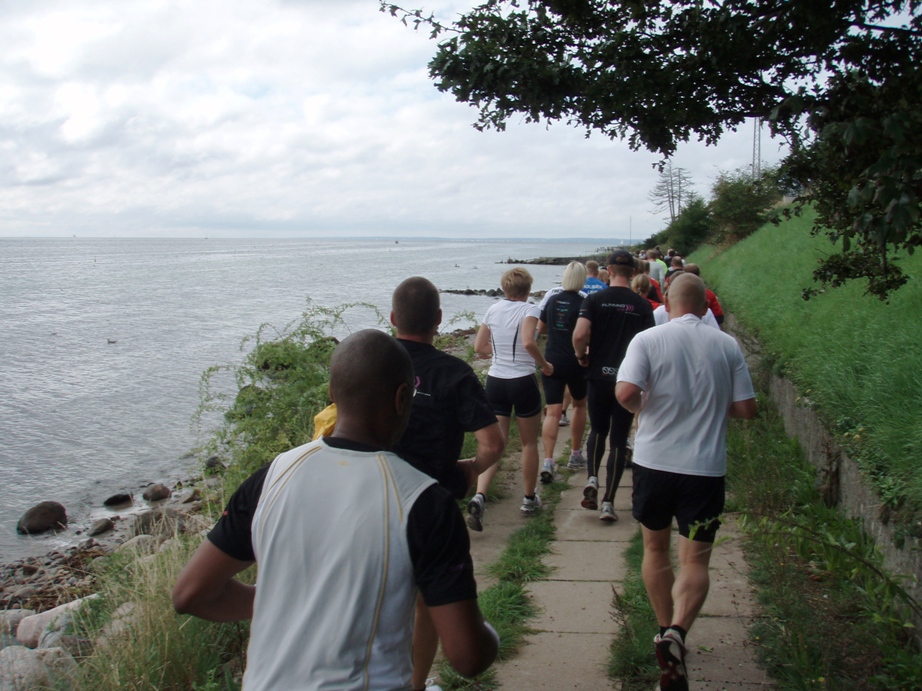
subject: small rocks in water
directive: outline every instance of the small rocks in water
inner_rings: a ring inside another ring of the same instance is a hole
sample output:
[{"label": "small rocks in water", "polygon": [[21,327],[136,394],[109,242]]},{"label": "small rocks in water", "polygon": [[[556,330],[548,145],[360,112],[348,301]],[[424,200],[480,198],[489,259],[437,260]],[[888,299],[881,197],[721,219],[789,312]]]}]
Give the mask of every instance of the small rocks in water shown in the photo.
[{"label": "small rocks in water", "polygon": [[197,501],[201,499],[200,489],[196,488],[191,492],[182,501],[183,504],[191,503]]},{"label": "small rocks in water", "polygon": [[172,493],[170,489],[162,484],[158,483],[149,486],[144,492],[142,496],[146,501],[153,502],[163,500],[169,498]]},{"label": "small rocks in water", "polygon": [[108,518],[103,518],[96,521],[89,530],[88,533],[91,536],[96,536],[114,529],[114,522]]},{"label": "small rocks in water", "polygon": [[210,456],[205,462],[204,466],[206,471],[216,472],[220,472],[225,471],[226,467],[218,456]]},{"label": "small rocks in water", "polygon": [[132,495],[127,493],[117,493],[106,499],[103,503],[106,507],[119,506],[125,504],[129,504],[133,502]]},{"label": "small rocks in water", "polygon": [[58,502],[50,501],[43,501],[26,511],[17,524],[17,532],[21,534],[39,534],[51,530],[56,530],[66,528],[68,520],[65,507]]}]

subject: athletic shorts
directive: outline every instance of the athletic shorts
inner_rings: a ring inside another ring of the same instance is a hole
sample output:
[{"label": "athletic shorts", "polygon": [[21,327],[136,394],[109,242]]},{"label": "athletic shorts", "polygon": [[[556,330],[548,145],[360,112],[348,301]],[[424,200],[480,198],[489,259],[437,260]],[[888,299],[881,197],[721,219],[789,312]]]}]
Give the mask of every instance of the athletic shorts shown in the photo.
[{"label": "athletic shorts", "polygon": [[563,404],[565,387],[569,387],[572,398],[578,401],[586,398],[588,385],[587,374],[587,369],[578,365],[576,370],[562,365],[559,369],[557,363],[551,362],[554,366],[554,373],[551,377],[541,374],[545,397],[545,401],[548,405]]},{"label": "athletic shorts", "polygon": [[495,415],[505,417],[511,417],[514,409],[516,417],[527,418],[540,414],[542,407],[541,396],[536,376],[533,374],[511,379],[504,379],[488,376],[485,387],[486,394]]},{"label": "athletic shorts", "polygon": [[[662,530],[670,527],[674,516],[678,524],[680,535],[701,542],[713,543],[720,524],[719,516],[723,513],[725,497],[725,477],[710,477],[681,474],[646,468],[635,463],[633,467],[633,517],[649,530]],[[694,537],[690,535],[694,528]]]}]

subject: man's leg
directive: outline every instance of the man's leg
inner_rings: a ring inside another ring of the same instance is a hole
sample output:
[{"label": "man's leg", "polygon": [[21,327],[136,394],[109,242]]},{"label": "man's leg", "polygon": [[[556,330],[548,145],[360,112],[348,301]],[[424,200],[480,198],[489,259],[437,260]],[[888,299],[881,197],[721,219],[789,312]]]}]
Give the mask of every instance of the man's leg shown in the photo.
[{"label": "man's leg", "polygon": [[413,660],[412,688],[416,690],[425,689],[428,676],[438,650],[438,637],[427,607],[424,602],[422,595],[418,595],[416,607],[412,654]]},{"label": "man's leg", "polygon": [[670,555],[671,527],[654,531],[642,526],[644,549],[642,565],[642,578],[659,627],[668,627],[672,624],[674,607],[673,600],[673,589],[676,581]]},{"label": "man's leg", "polygon": [[573,451],[581,450],[587,418],[586,399],[584,398],[578,401],[574,399],[572,403],[573,407],[571,426],[571,447]]},{"label": "man's leg", "polygon": [[680,535],[678,542],[678,554],[679,570],[672,589],[673,614],[669,625],[677,626],[688,632],[706,600],[709,589],[709,561],[712,553],[713,543],[690,540]]}]

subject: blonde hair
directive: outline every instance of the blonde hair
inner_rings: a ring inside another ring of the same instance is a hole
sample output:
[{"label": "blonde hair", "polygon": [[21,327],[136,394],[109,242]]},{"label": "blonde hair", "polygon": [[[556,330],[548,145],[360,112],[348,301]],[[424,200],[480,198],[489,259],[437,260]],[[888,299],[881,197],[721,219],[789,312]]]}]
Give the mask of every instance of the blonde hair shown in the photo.
[{"label": "blonde hair", "polygon": [[610,279],[609,273],[607,269],[600,269],[598,274],[598,278],[607,285]]},{"label": "blonde hair", "polygon": [[585,285],[587,274],[587,267],[578,261],[572,261],[567,266],[564,271],[561,284],[564,290],[569,291],[578,291]]},{"label": "blonde hair", "polygon": [[516,267],[503,273],[501,280],[501,288],[506,298],[513,299],[527,297],[530,292],[533,281],[532,275],[523,267]]},{"label": "blonde hair", "polygon": [[631,283],[631,289],[640,296],[647,297],[652,286],[649,278],[644,274],[638,274],[633,279]]}]

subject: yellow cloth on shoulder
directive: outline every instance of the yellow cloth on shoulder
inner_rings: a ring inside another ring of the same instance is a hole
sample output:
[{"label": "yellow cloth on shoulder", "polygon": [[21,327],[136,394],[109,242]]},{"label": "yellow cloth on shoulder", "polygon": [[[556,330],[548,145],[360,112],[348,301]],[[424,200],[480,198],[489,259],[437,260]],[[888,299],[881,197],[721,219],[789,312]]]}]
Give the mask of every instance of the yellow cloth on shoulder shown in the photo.
[{"label": "yellow cloth on shoulder", "polygon": [[314,431],[313,440],[317,440],[322,436],[328,436],[332,434],[335,427],[337,410],[335,402],[317,414],[314,418]]}]

